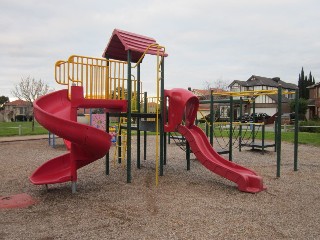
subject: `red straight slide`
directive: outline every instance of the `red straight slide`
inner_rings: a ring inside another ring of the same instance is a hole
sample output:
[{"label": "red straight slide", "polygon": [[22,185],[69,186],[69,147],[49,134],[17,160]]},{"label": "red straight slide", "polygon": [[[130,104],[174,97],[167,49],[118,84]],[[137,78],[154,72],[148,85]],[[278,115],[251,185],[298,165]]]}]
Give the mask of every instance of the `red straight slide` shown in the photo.
[{"label": "red straight slide", "polygon": [[100,100],[92,99],[88,100],[83,98],[83,87],[72,86],[71,91],[71,100],[68,99],[68,90],[61,90],[46,95],[38,99],[34,103],[34,111],[35,117],[39,123],[51,132],[64,139],[70,142],[70,148],[68,153],[50,160],[46,162],[36,169],[30,177],[30,181],[34,184],[49,184],[60,183],[69,181],[76,182],[77,178],[77,169],[89,164],[101,158],[108,152],[111,145],[111,137],[108,133],[93,127],[76,122],[77,120],[77,108],[81,107],[96,108],[104,108],[110,111],[126,111],[127,102],[124,100]]},{"label": "red straight slide", "polygon": [[262,178],[253,171],[236,164],[225,159],[220,155],[212,148],[210,143],[207,137],[203,131],[199,127],[192,125],[188,127],[179,124],[178,128],[178,132],[182,134],[186,139],[190,145],[193,152],[197,158],[206,168],[215,173],[237,184],[239,190],[245,192],[256,193],[266,189],[264,188]]},{"label": "red straight slide", "polygon": [[165,90],[165,96],[167,108],[167,111],[164,111],[164,119],[166,119],[164,126],[165,132],[175,132],[177,131],[183,135],[189,143],[191,149],[199,161],[209,170],[219,175],[236,183],[240,191],[255,193],[266,189],[263,185],[262,178],[253,171],[236,164],[225,159],[214,150],[204,132],[194,124],[199,106],[199,100],[192,92],[185,89],[176,88],[169,90]]}]

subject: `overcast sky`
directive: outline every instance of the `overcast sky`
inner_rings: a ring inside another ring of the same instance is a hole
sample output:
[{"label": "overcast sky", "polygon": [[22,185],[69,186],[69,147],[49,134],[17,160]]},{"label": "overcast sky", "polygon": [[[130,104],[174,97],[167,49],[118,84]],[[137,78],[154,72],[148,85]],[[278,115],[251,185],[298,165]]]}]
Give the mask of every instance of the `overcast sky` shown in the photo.
[{"label": "overcast sky", "polygon": [[[66,59],[73,54],[97,57],[101,57],[114,28],[120,29],[155,38],[159,44],[164,45],[169,55],[165,62],[165,87],[168,89],[176,87],[187,88],[203,88],[208,81],[213,87],[217,80],[228,82],[235,80],[247,80],[252,74],[267,77],[278,77],[287,82],[296,83],[302,66],[306,73],[313,72],[316,82],[320,82],[320,1],[304,0],[267,0],[263,1],[253,0],[199,0],[195,1],[175,0],[126,1],[122,0],[54,0],[0,0],[0,95],[12,97],[11,91],[21,78],[29,76],[43,80],[56,90],[62,88],[54,82],[54,64],[57,60]],[[155,68],[149,64],[154,59],[146,58],[142,65],[144,91],[154,92],[154,79],[149,79]]]}]

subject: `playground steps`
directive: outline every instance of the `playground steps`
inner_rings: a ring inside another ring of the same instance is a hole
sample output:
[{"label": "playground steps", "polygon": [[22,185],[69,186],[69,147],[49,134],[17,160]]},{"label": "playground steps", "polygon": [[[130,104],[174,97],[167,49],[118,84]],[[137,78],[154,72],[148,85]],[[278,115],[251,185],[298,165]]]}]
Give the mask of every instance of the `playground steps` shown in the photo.
[{"label": "playground steps", "polygon": [[126,158],[127,144],[127,133],[126,128],[123,128],[122,125],[126,124],[127,118],[123,117],[121,117],[119,122],[118,127],[117,137],[115,149],[114,154],[114,160],[113,158],[114,165],[115,165],[117,158],[119,163],[121,162],[124,167],[125,162],[124,159]]}]

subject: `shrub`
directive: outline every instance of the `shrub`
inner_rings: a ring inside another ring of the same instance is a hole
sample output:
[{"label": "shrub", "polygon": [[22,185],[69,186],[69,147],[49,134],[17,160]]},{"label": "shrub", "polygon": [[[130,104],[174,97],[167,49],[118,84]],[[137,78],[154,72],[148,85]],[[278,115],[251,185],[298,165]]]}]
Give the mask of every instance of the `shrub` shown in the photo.
[{"label": "shrub", "polygon": [[[303,121],[299,122],[299,131],[303,132],[307,132],[320,133],[320,121],[312,120],[308,120],[310,121]],[[311,127],[308,127],[309,126]]]}]

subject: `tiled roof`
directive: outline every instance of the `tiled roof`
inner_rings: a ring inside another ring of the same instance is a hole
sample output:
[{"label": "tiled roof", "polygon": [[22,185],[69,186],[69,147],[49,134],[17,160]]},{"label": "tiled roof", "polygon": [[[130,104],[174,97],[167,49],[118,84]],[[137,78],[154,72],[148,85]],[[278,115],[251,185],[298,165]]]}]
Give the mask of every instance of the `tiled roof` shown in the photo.
[{"label": "tiled roof", "polygon": [[195,95],[199,96],[200,95],[204,96],[202,95],[210,95],[210,91],[213,91],[215,93],[221,92],[225,92],[225,90],[217,88],[212,88],[208,89],[192,89],[192,91]]},{"label": "tiled roof", "polygon": [[311,88],[309,89],[313,88],[320,87],[320,82],[318,83],[317,83],[307,87],[305,88]]},{"label": "tiled roof", "polygon": [[29,106],[32,104],[26,101],[20,100],[20,99],[18,100],[14,100],[16,101],[9,102],[3,105],[8,106]]},{"label": "tiled roof", "polygon": [[291,83],[287,83],[283,81],[279,78],[278,77],[272,78],[263,77],[259,76],[252,75],[247,81],[234,80],[229,86],[229,87],[237,83],[242,86],[246,87],[257,86],[263,86],[278,87],[280,83],[283,88],[295,90],[297,87],[297,85]]}]

